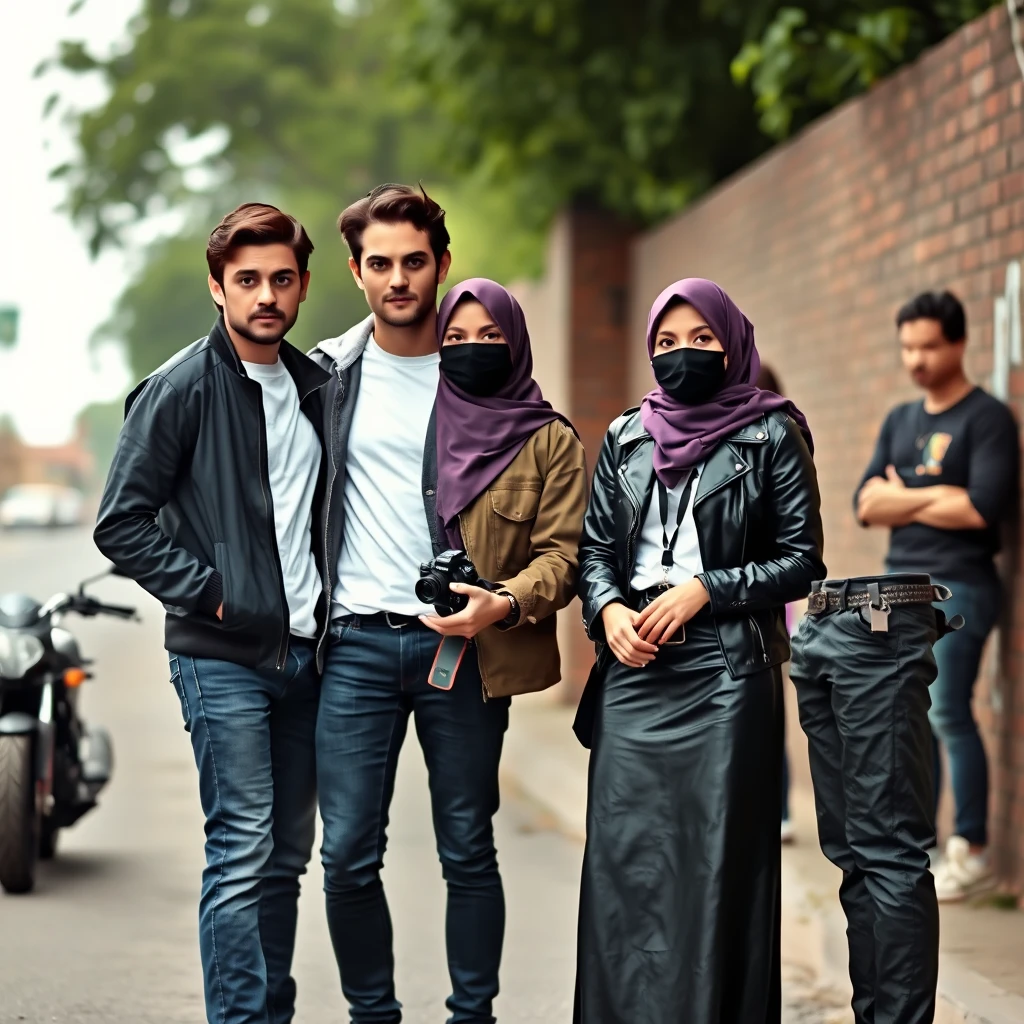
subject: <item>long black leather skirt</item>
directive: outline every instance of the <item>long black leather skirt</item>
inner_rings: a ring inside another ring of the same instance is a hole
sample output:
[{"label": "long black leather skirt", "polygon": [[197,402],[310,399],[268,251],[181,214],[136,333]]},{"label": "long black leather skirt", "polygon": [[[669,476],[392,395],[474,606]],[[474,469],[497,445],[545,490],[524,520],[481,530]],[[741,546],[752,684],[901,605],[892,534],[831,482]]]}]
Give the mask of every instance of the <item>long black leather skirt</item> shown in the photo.
[{"label": "long black leather skirt", "polygon": [[735,680],[727,671],[712,623],[691,623],[684,645],[662,648],[654,662],[640,670],[610,660],[599,695],[591,757],[586,846],[580,904],[575,1024],[779,1024],[781,1013],[779,942],[781,713],[781,674],[772,670]]}]

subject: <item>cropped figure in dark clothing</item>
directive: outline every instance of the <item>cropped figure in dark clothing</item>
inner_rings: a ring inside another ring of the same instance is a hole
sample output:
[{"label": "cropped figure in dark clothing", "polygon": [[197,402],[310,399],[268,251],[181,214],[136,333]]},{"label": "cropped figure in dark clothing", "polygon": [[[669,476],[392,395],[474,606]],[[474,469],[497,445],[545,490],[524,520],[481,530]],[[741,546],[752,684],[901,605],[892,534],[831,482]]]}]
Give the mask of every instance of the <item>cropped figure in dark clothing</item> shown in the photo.
[{"label": "cropped figure in dark clothing", "polygon": [[760,365],[751,324],[723,290],[708,280],[688,279],[666,288],[650,311],[647,345],[658,387],[610,426],[598,461],[580,549],[581,589],[586,627],[600,650],[577,717],[576,734],[592,748],[585,856],[581,895],[575,1021],[582,1024],[778,1024],[781,1013],[779,954],[779,802],[781,751],[781,664],[790,657],[784,606],[807,595],[814,579],[824,574],[819,496],[806,423],[790,402],[754,386]]},{"label": "cropped figure in dark clothing", "polygon": [[925,394],[925,399],[897,406],[885,418],[873,457],[856,492],[857,517],[864,526],[892,529],[887,564],[889,573],[924,572],[953,591],[952,602],[944,606],[947,615],[963,614],[967,624],[934,649],[939,674],[931,689],[930,721],[936,741],[936,796],[940,786],[938,743],[946,748],[956,809],[955,834],[949,839],[945,858],[935,870],[938,901],[960,901],[993,887],[995,880],[987,854],[988,771],[985,751],[970,704],[985,642],[998,619],[1002,596],[994,560],[1000,546],[1001,527],[1018,503],[1020,450],[1017,426],[1007,406],[967,380],[963,365],[967,332],[963,305],[948,291],[941,294],[923,293],[900,309],[897,319],[904,366]]}]

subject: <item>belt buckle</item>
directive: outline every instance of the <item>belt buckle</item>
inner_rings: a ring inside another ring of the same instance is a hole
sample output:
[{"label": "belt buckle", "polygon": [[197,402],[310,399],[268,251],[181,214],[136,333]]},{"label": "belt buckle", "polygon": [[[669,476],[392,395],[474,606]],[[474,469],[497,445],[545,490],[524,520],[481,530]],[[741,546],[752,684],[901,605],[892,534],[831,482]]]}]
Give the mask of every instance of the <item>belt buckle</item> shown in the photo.
[{"label": "belt buckle", "polygon": [[386,624],[393,630],[400,630],[407,624],[400,621],[397,625],[391,621],[391,617],[392,613],[386,611],[384,614]]},{"label": "belt buckle", "polygon": [[810,594],[808,598],[807,613],[811,615],[819,615],[823,613],[827,610],[828,602],[828,593],[824,590],[818,590]]}]

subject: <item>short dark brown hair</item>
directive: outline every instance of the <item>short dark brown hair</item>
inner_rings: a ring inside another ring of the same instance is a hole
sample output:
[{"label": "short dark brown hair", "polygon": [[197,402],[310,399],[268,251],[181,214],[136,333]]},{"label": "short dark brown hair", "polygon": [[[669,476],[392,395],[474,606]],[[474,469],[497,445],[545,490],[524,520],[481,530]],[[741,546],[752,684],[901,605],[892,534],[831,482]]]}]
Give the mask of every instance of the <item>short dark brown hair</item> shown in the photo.
[{"label": "short dark brown hair", "polygon": [[408,222],[428,234],[431,248],[438,264],[449,247],[450,237],[445,224],[445,212],[419,185],[419,191],[409,186],[398,184],[383,184],[375,188],[366,196],[346,208],[339,217],[338,226],[354,260],[360,265],[363,251],[362,239],[365,229],[372,223],[397,223]]},{"label": "short dark brown hair", "polygon": [[234,250],[247,245],[259,245],[282,244],[290,246],[295,256],[300,274],[305,274],[308,268],[309,257],[314,247],[303,226],[293,217],[270,205],[252,202],[243,204],[224,217],[211,234],[207,249],[207,260],[211,276],[223,286],[224,269]]}]

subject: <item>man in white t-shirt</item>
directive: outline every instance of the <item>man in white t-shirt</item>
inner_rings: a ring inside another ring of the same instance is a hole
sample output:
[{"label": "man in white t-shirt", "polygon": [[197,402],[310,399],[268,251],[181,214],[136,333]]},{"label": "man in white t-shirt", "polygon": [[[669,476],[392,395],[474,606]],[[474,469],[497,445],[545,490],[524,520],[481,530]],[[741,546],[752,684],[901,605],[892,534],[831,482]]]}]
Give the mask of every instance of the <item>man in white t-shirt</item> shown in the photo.
[{"label": "man in white t-shirt", "polygon": [[395,770],[411,713],[427,764],[437,845],[448,890],[446,937],[452,993],[446,1005],[457,1024],[492,1024],[506,913],[491,824],[498,805],[497,768],[508,719],[509,699],[484,699],[474,649],[467,650],[451,690],[439,690],[426,682],[440,641],[418,618],[426,610],[413,592],[421,565],[446,548],[436,510],[436,454],[433,409],[439,374],[435,299],[451,263],[443,210],[421,190],[386,184],[344,211],[339,226],[351,253],[350,267],[373,313],[345,335],[321,343],[311,355],[333,375],[324,400],[330,453],[327,486],[327,587],[332,603],[331,643],[325,663],[316,739],[328,923],[353,1024],[397,1024],[402,1018],[395,992],[391,920],[380,877]]},{"label": "man in white t-shirt", "polygon": [[319,697],[319,664],[330,616],[321,577],[324,460],[321,434],[326,373],[284,340],[306,295],[311,242],[299,222],[271,206],[249,202],[225,217],[212,234],[207,252],[210,291],[221,314],[209,335],[179,353],[132,392],[101,505],[95,540],[102,553],[165,605],[171,677],[194,751],[206,824],[207,854],[200,904],[200,943],[209,1024],[288,1024],[294,1017],[295,984],[290,975],[296,928],[299,881],[311,854],[317,812],[314,743]]}]

